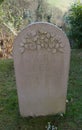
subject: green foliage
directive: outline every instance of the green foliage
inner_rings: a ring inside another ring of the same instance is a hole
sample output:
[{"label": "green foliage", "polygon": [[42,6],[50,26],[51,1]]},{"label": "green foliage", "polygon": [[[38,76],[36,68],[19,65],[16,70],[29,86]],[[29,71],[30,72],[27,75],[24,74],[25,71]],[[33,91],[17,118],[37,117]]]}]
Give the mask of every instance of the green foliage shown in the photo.
[{"label": "green foliage", "polygon": [[2,19],[3,24],[4,24],[10,29],[14,31],[18,31],[20,27],[22,21],[21,10],[21,8],[19,11],[19,7],[18,4],[14,1],[6,0],[8,1],[5,1],[2,3],[0,11],[2,10],[3,11],[3,15],[1,16],[0,17],[1,21]]},{"label": "green foliage", "polygon": [[[0,6],[0,23],[7,27],[11,32],[15,35],[22,29],[29,24],[36,21],[46,21],[51,18],[50,17],[51,13],[50,15],[48,9],[48,5],[46,1],[47,0],[36,0],[36,2],[35,2],[32,0],[31,1],[27,0],[22,1],[18,0],[19,1],[15,0],[7,0],[7,1],[5,0]],[[32,8],[32,4],[34,4],[33,6]]]},{"label": "green foliage", "polygon": [[[28,3],[30,2],[26,1],[22,2],[21,0],[21,2],[18,0],[19,1],[15,0],[6,0],[8,1],[5,0],[4,1],[0,6],[0,21],[1,25],[3,25],[7,28],[8,28],[10,32],[11,32],[15,35],[17,35],[17,33],[27,24],[28,24],[29,17],[28,19],[27,17],[27,21],[25,21],[24,16],[23,18],[24,10],[24,9],[28,8],[29,4]],[[24,23],[26,22],[26,24]]]},{"label": "green foliage", "polygon": [[82,48],[82,3],[78,2],[79,3],[75,3],[75,4],[71,6],[71,8],[68,13],[66,19],[67,23],[69,27],[68,30],[68,35],[71,40],[73,40],[73,42],[75,45],[74,46],[78,48]]},{"label": "green foliage", "polygon": [[0,5],[1,3],[5,0],[0,0]]}]

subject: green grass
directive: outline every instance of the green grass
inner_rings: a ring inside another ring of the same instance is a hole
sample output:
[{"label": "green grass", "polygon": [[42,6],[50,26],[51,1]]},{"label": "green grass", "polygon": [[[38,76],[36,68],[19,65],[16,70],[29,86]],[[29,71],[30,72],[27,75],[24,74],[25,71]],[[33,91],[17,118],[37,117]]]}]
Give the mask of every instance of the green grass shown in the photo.
[{"label": "green grass", "polygon": [[47,122],[50,122],[58,127],[58,130],[82,130],[82,50],[72,50],[71,60],[71,64],[69,78],[68,89],[68,93],[67,98],[69,101],[67,104],[66,109],[66,113],[62,118],[60,115],[56,115],[41,117],[34,117],[22,118],[19,113],[18,102],[16,86],[14,70],[13,64],[13,60],[0,60],[0,130],[46,130],[45,126],[47,125]]}]

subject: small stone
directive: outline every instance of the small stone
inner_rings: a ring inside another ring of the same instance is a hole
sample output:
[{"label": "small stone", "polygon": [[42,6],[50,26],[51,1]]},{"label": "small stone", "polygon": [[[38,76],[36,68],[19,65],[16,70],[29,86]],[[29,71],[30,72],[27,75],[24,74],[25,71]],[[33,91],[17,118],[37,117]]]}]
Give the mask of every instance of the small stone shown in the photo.
[{"label": "small stone", "polygon": [[57,52],[55,48],[54,50],[53,48],[52,53],[56,53]]},{"label": "small stone", "polygon": [[66,100],[66,104],[67,103],[70,101]]},{"label": "small stone", "polygon": [[60,116],[63,117],[63,114],[61,112]]}]

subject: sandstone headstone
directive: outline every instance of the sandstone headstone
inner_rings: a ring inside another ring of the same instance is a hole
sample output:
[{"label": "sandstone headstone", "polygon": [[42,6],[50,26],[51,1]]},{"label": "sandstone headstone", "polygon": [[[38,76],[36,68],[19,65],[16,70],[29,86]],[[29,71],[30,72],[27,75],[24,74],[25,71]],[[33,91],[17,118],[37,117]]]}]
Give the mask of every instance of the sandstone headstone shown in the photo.
[{"label": "sandstone headstone", "polygon": [[41,23],[35,23],[30,25],[25,29],[16,37],[14,45],[14,62],[16,77],[18,95],[20,112],[22,116],[34,116],[53,114],[61,112],[65,112],[66,95],[67,91],[67,85],[69,69],[70,53],[70,47],[69,42],[65,34],[64,34],[62,30],[52,24],[46,23]]}]

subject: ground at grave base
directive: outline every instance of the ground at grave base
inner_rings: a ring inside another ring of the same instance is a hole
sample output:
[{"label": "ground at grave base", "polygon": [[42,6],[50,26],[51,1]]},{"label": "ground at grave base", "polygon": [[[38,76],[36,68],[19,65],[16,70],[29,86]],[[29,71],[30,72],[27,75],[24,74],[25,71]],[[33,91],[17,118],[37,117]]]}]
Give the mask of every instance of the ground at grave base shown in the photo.
[{"label": "ground at grave base", "polygon": [[72,50],[71,60],[71,64],[69,78],[68,88],[68,92],[67,99],[66,114],[62,115],[62,114],[55,115],[42,117],[36,117],[22,118],[19,113],[18,103],[16,86],[15,77],[14,73],[13,60],[0,60],[0,130],[47,130],[47,128],[45,126],[49,123],[47,122],[51,122],[51,124],[57,127],[57,130],[82,130],[82,49],[80,50]]}]

